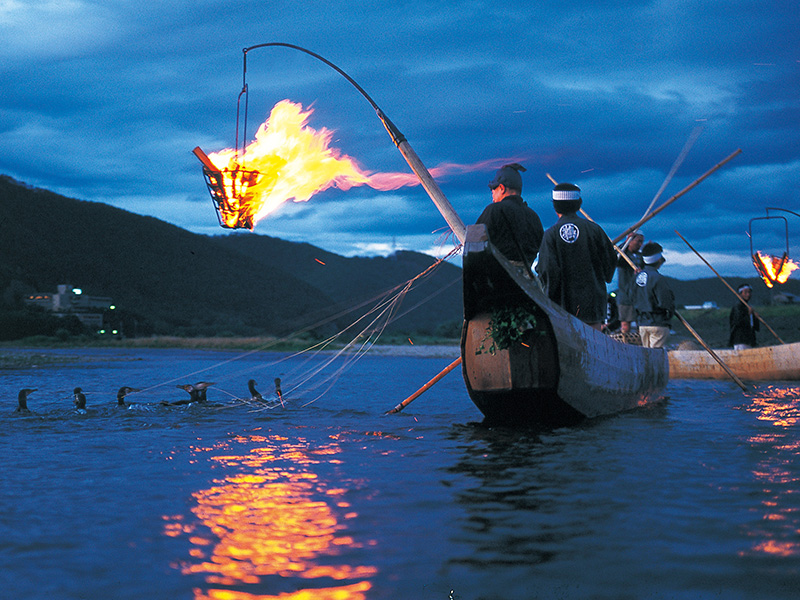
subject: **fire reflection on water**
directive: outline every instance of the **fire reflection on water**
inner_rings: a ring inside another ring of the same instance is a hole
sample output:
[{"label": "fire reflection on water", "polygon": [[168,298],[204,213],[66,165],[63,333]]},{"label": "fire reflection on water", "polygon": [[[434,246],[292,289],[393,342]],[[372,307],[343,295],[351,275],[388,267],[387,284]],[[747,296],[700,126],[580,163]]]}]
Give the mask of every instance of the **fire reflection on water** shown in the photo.
[{"label": "fire reflection on water", "polygon": [[756,479],[763,483],[766,497],[762,502],[764,513],[762,520],[764,525],[751,533],[760,540],[751,548],[754,553],[782,557],[800,556],[800,482],[796,466],[800,443],[796,428],[800,419],[800,387],[789,387],[769,386],[753,399],[747,410],[756,413],[759,420],[768,422],[776,428],[772,431],[751,437],[748,441],[755,450],[763,449],[765,458],[754,472]]},{"label": "fire reflection on water", "polygon": [[[372,585],[367,579],[378,571],[373,567],[336,564],[336,558],[343,548],[360,547],[351,537],[342,534],[344,526],[337,521],[337,512],[345,519],[355,517],[342,497],[345,489],[328,489],[309,468],[323,461],[334,463],[338,449],[335,443],[311,450],[301,442],[291,443],[280,436],[235,438],[232,442],[259,443],[245,455],[219,454],[210,458],[228,471],[239,471],[216,481],[214,486],[192,494],[198,504],[191,510],[198,520],[190,523],[181,516],[166,517],[165,534],[169,536],[188,535],[192,546],[190,554],[194,560],[176,566],[185,574],[204,574],[208,589],[195,591],[195,600],[265,600],[275,598],[283,600],[319,599],[361,600]],[[248,586],[262,590],[268,587],[270,594],[239,591]],[[194,452],[219,452],[225,448],[196,448]],[[298,581],[315,580],[311,588]]]}]

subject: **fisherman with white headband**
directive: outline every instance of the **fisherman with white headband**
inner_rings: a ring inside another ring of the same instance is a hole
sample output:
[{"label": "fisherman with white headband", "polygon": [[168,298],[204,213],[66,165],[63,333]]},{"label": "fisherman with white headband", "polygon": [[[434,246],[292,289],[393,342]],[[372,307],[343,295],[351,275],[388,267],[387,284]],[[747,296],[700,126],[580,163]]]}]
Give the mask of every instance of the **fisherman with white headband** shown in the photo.
[{"label": "fisherman with white headband", "polygon": [[756,331],[760,330],[759,320],[755,317],[752,307],[748,305],[752,294],[752,287],[745,283],[738,287],[738,293],[748,304],[737,302],[732,308],[729,317],[730,330],[729,345],[738,350],[752,348],[757,346],[756,337]]},{"label": "fisherman with white headband", "polygon": [[642,249],[642,255],[645,266],[644,270],[637,274],[634,282],[633,296],[640,336],[644,347],[655,348],[660,348],[664,346],[669,335],[670,329],[670,321],[675,312],[675,301],[673,292],[669,287],[664,277],[660,274],[659,269],[665,262],[662,246],[655,242],[648,242]]},{"label": "fisherman with white headband", "polygon": [[613,246],[604,230],[597,224],[576,214],[582,206],[581,189],[574,184],[563,183],[555,186],[552,193],[553,207],[559,219],[554,225],[545,231],[536,268],[545,292],[549,298],[586,323],[597,329],[601,328],[607,312],[607,295],[606,284],[612,281],[616,267],[616,254]]}]

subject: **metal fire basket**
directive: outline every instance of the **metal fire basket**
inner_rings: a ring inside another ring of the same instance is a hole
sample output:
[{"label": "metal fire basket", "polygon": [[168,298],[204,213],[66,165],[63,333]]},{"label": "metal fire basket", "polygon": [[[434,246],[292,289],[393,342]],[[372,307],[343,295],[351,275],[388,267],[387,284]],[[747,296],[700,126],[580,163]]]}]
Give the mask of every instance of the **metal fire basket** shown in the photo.
[{"label": "metal fire basket", "polygon": [[241,169],[235,170],[213,170],[203,166],[203,174],[221,227],[232,229],[246,228],[252,230],[254,226],[252,219],[253,215],[242,212],[242,200],[246,195],[248,188],[256,182],[259,175],[258,171]]},{"label": "metal fire basket", "polygon": [[246,228],[252,230],[254,226],[253,215],[247,209],[244,202],[248,189],[257,182],[260,173],[254,170],[238,169],[218,169],[201,148],[197,147],[192,151],[202,163],[204,177],[221,227],[232,229]]},{"label": "metal fire basket", "polygon": [[770,216],[768,213],[766,217],[757,217],[750,219],[748,229],[748,236],[750,240],[750,251],[754,266],[758,273],[766,283],[768,287],[772,287],[777,281],[775,275],[769,273],[765,268],[759,259],[757,253],[754,251],[752,226],[754,221],[776,220],[782,220],[784,227],[785,250],[777,265],[773,259],[774,274],[780,273],[789,257],[788,222],[785,217],[779,216]]}]

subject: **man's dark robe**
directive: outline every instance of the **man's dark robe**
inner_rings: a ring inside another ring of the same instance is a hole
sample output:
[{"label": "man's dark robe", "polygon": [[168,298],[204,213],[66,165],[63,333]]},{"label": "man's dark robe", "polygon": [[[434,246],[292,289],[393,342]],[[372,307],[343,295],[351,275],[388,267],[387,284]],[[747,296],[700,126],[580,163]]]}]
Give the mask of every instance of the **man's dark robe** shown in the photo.
[{"label": "man's dark robe", "polygon": [[613,279],[616,266],[616,253],[607,235],[600,226],[573,213],[562,217],[551,227],[545,231],[536,268],[548,297],[569,312],[587,323],[602,323],[606,315],[607,305],[606,284]]},{"label": "man's dark robe", "polygon": [[537,214],[517,194],[504,197],[500,202],[494,202],[486,207],[478,219],[476,223],[486,225],[491,243],[509,260],[523,262],[530,266],[538,253],[543,234],[543,227]]}]

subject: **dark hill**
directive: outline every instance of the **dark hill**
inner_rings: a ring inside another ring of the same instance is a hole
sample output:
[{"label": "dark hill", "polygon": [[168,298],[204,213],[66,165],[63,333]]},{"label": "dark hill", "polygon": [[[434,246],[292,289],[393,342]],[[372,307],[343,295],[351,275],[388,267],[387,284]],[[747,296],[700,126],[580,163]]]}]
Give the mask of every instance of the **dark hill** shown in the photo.
[{"label": "dark hill", "polygon": [[[9,322],[21,323],[20,297],[31,292],[52,292],[62,282],[83,288],[88,295],[112,297],[122,313],[131,314],[146,327],[137,327],[137,332],[176,335],[281,335],[316,326],[315,333],[327,335],[350,324],[383,296],[428,268],[435,259],[416,252],[398,252],[389,257],[343,257],[313,246],[250,233],[212,236],[198,235],[151,217],[144,217],[100,203],[70,199],[45,190],[31,188],[5,176],[0,176],[0,330]],[[461,318],[460,268],[445,262],[411,291],[394,312],[396,319],[388,331],[409,334],[455,334]],[[718,278],[714,277],[694,281],[670,280],[679,306],[716,302],[721,309],[732,306],[736,299]],[[754,288],[754,305],[767,305],[776,291],[800,295],[800,281],[794,278],[776,290],[768,290],[757,277],[729,279],[733,287],[747,280]]]},{"label": "dark hill", "polygon": [[[372,300],[422,273],[434,262],[430,256],[415,252],[399,251],[388,257],[343,257],[305,243],[294,243],[262,235],[241,234],[215,237],[221,245],[266,265],[273,264],[289,265],[293,276],[325,291],[339,309],[366,304],[369,308],[375,304]],[[393,330],[406,332],[435,333],[442,325],[461,324],[461,269],[445,262],[427,276],[420,279],[406,296],[398,310],[398,318]]]},{"label": "dark hill", "polygon": [[[25,293],[54,291],[61,282],[78,286],[91,296],[111,296],[119,308],[136,313],[155,333],[195,335],[231,334],[238,335],[283,335],[321,322],[329,316],[403,282],[434,262],[431,257],[405,252],[393,259],[346,259],[304,244],[295,244],[255,235],[200,236],[151,217],[144,217],[100,203],[70,199],[45,190],[31,188],[0,175],[0,291],[7,310]],[[397,322],[397,326],[409,331],[429,328],[434,324],[460,320],[460,286],[456,284],[443,293],[435,309],[432,303]],[[460,269],[446,263],[432,287],[444,279],[455,280]],[[349,315],[328,326],[327,332],[350,322],[353,317]],[[325,261],[325,268],[312,259],[308,265],[308,256]],[[402,307],[410,307],[411,296]]]}]

